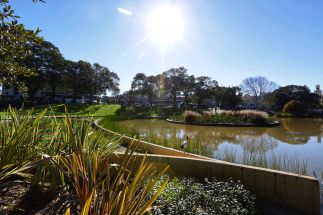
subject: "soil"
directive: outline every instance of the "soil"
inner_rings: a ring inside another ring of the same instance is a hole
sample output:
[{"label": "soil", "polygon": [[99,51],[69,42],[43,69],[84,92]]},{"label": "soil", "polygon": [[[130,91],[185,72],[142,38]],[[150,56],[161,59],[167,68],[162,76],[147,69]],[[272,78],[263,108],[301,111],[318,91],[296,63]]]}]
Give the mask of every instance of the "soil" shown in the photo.
[{"label": "soil", "polygon": [[67,208],[70,207],[72,214],[76,214],[77,208],[77,202],[74,194],[67,189],[63,190],[55,189],[50,189],[47,187],[39,185],[34,185],[30,183],[26,182],[11,182],[5,187],[0,189],[0,215],[29,215],[33,214],[40,215],[45,215],[64,214]]},{"label": "soil", "polygon": [[[71,208],[71,214],[78,214],[77,200],[73,192],[68,187],[64,190],[60,189],[50,189],[46,186],[36,185],[26,182],[16,182],[18,181],[9,183],[6,187],[0,189],[0,215],[50,215],[65,214],[66,209],[69,207]],[[262,204],[258,205],[258,209],[260,208],[263,210],[259,210],[260,214],[274,214],[279,215],[284,214],[295,214],[295,212],[290,211],[262,202]],[[323,182],[321,182],[321,214],[323,215]]]}]

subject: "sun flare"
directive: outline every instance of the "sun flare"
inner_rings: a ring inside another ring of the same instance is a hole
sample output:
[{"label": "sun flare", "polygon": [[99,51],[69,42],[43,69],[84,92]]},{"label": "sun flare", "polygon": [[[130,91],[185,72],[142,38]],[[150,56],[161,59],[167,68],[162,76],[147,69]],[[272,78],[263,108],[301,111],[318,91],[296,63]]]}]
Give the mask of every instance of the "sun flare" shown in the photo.
[{"label": "sun flare", "polygon": [[181,11],[178,10],[178,8],[169,6],[160,6],[152,11],[147,18],[149,35],[152,39],[160,45],[164,47],[166,46],[170,46],[179,41],[183,39],[185,29],[184,22]]}]

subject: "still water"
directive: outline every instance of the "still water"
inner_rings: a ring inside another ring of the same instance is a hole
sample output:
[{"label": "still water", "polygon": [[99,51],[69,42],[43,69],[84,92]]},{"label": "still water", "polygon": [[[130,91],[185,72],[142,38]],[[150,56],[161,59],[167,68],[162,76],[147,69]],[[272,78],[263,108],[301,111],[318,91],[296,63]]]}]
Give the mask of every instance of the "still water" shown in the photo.
[{"label": "still water", "polygon": [[259,153],[268,157],[280,157],[282,163],[284,160],[296,162],[307,162],[307,175],[313,175],[314,173],[320,178],[322,177],[323,165],[323,119],[280,119],[281,125],[276,127],[268,128],[246,127],[222,127],[202,126],[175,124],[169,123],[163,120],[150,119],[148,120],[135,120],[119,121],[120,124],[130,129],[136,130],[142,138],[146,138],[153,142],[175,148],[179,149],[181,143],[188,135],[189,139],[189,144],[186,150],[195,153],[215,158],[220,158],[224,155],[234,155],[235,162],[244,163],[243,160],[246,159],[248,153]]}]

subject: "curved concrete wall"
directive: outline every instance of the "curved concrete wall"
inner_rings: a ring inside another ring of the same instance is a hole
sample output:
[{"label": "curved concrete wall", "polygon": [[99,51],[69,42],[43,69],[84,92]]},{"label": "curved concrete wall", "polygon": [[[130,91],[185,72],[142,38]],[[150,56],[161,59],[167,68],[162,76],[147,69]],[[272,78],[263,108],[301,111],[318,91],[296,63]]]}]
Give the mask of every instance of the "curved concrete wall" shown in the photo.
[{"label": "curved concrete wall", "polygon": [[[235,180],[239,180],[260,199],[269,202],[288,207],[302,213],[320,215],[320,188],[319,181],[312,177],[294,174],[280,171],[238,164],[212,159],[197,155],[191,154],[150,143],[123,136],[124,141],[135,141],[144,149],[148,150],[151,154],[147,155],[147,160],[153,163],[159,171],[169,165],[170,167],[168,174],[172,175],[199,178],[215,178],[221,180],[225,180],[231,178]],[[120,134],[110,131],[101,127],[95,123],[97,127],[111,134],[120,135]],[[138,165],[144,155],[138,154],[136,161]]]}]

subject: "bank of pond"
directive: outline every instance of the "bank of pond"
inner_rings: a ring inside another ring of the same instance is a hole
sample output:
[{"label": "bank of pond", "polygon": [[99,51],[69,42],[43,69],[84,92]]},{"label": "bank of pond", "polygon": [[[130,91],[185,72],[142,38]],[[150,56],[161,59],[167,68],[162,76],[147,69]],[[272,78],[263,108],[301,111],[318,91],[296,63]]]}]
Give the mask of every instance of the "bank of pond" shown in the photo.
[{"label": "bank of pond", "polygon": [[[286,171],[300,174],[316,176],[318,179],[322,179],[323,161],[322,153],[323,149],[322,139],[323,133],[323,119],[319,118],[286,118],[280,119],[280,125],[273,127],[236,127],[208,126],[170,123],[162,119],[147,119],[117,120],[107,117],[100,122],[101,125],[113,131],[143,140],[164,146],[181,150],[192,153],[226,161]],[[183,150],[181,144],[188,139],[188,143]]]}]

